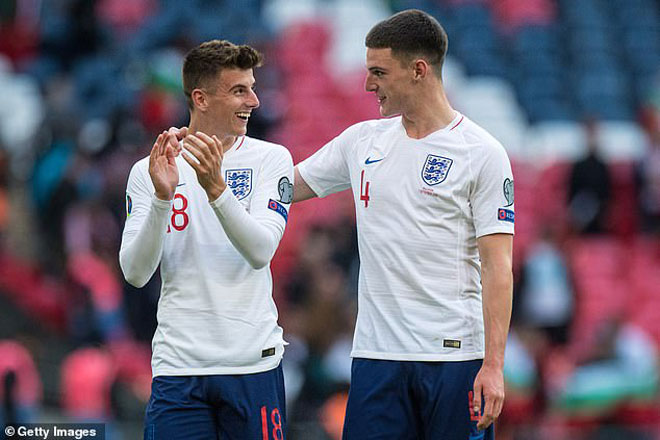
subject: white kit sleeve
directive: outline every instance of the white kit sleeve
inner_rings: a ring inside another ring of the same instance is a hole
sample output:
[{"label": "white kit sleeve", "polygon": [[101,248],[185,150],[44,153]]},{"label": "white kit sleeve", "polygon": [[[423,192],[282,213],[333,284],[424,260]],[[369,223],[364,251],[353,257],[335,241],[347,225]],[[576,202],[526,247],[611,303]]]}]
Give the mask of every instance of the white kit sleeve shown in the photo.
[{"label": "white kit sleeve", "polygon": [[515,217],[514,203],[513,176],[509,159],[504,148],[500,144],[487,145],[483,155],[478,158],[478,162],[481,166],[477,167],[475,182],[470,197],[473,213],[476,237],[496,233],[504,233],[513,234]]},{"label": "white kit sleeve", "polygon": [[347,154],[350,149],[355,143],[358,137],[358,125],[354,125],[333,139],[311,156],[297,165],[298,170],[305,183],[313,190],[315,194],[322,198],[328,195],[351,188],[350,175],[347,158]]},{"label": "white kit sleeve", "polygon": [[292,199],[293,163],[290,153],[284,147],[278,146],[264,158],[259,180],[256,185],[248,213],[235,196],[229,187],[224,191],[218,199],[210,203],[228,238],[235,247],[254,269],[260,269],[268,265],[274,254],[283,235],[288,217],[288,212]]},{"label": "white kit sleeve", "polygon": [[153,275],[161,259],[164,238],[172,202],[158,199],[154,194],[154,190],[143,162],[138,162],[130,172],[126,193],[127,211],[127,218],[123,232],[119,258],[122,271],[127,282],[136,287],[143,287]]}]

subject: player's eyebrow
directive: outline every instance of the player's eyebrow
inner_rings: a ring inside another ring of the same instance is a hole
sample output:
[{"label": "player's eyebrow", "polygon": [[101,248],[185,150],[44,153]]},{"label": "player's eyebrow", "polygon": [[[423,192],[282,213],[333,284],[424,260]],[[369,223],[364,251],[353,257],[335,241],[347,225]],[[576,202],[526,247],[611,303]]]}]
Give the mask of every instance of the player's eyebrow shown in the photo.
[{"label": "player's eyebrow", "polygon": [[255,85],[256,81],[252,81],[249,83],[237,83],[231,86],[229,90],[231,91],[237,88],[253,88]]}]

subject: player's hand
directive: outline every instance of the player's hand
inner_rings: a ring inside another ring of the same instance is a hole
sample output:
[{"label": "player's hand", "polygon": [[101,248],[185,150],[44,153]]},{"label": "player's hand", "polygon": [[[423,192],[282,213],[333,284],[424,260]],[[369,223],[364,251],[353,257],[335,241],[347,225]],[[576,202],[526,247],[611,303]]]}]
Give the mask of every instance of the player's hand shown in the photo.
[{"label": "player's hand", "polygon": [[155,189],[156,197],[162,200],[172,200],[179,180],[178,170],[175,159],[175,152],[171,145],[171,136],[164,130],[158,137],[153,146],[150,154],[149,163],[149,173]]},{"label": "player's hand", "polygon": [[503,407],[504,397],[504,386],[503,373],[501,368],[491,367],[484,365],[479,371],[475,379],[473,389],[474,391],[472,404],[474,413],[481,414],[482,402],[481,398],[483,393],[483,400],[484,410],[477,424],[477,429],[482,430],[488,428],[499,416]]},{"label": "player's hand", "polygon": [[184,139],[188,134],[188,127],[184,126],[179,128],[177,127],[171,127],[166,131],[170,136],[168,139],[169,144],[174,148],[175,156],[178,156],[181,150],[181,146],[180,141]]},{"label": "player's hand", "polygon": [[201,132],[194,134],[190,134],[184,138],[183,146],[184,150],[183,158],[188,162],[195,171],[199,182],[206,192],[209,201],[213,201],[217,199],[226,188],[226,184],[222,176],[221,168],[223,157],[223,146],[220,140],[214,135],[211,137]]}]

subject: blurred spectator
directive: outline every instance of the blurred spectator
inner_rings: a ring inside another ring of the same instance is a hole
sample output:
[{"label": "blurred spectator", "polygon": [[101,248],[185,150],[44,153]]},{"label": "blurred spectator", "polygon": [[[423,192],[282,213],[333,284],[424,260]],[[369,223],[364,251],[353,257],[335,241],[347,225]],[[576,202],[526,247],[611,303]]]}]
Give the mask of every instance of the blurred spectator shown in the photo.
[{"label": "blurred spectator", "polygon": [[659,379],[658,374],[658,351],[653,341],[643,329],[629,322],[625,322],[617,317],[604,322],[600,328],[591,352],[584,353],[562,388],[555,396],[555,406],[573,417],[580,417],[586,415],[590,417],[608,417],[623,403],[633,401],[645,401],[651,405],[658,405],[655,401],[658,390]]},{"label": "blurred spectator", "polygon": [[80,307],[81,313],[78,317],[78,326],[74,325],[72,329],[73,336],[81,342],[106,342],[123,339],[127,334],[122,307],[122,287],[114,271],[103,260],[92,253],[83,251],[74,253],[69,256],[68,271],[71,279],[83,290]]},{"label": "blurred spectator", "polygon": [[35,7],[28,4],[35,3],[22,0],[3,0],[0,4],[0,52],[6,55],[16,63],[32,56],[34,56],[37,48],[39,35],[36,23],[36,18],[37,12]]},{"label": "blurred spectator", "polygon": [[324,400],[339,387],[348,383],[347,370],[350,377],[350,342],[346,345],[345,340],[351,341],[354,318],[351,313],[352,307],[348,307],[350,303],[346,292],[345,275],[337,266],[327,263],[323,268],[316,271],[310,279],[307,299],[303,305],[305,312],[303,334],[309,350],[309,356],[306,368],[307,378],[303,391],[311,403],[318,403]]},{"label": "blurred spectator", "polygon": [[8,159],[6,151],[0,147],[0,250],[2,247],[5,233],[7,229],[9,220],[9,212],[10,208],[9,204],[8,171]]},{"label": "blurred spectator", "polygon": [[566,263],[558,242],[556,229],[546,228],[539,240],[531,246],[523,268],[522,281],[522,287],[516,302],[515,321],[523,325],[538,329],[546,336],[551,344],[565,344],[568,339],[568,327],[573,317],[574,305],[573,291]]},{"label": "blurred spectator", "polygon": [[526,438],[531,435],[530,428],[537,422],[536,418],[542,413],[542,408],[537,403],[540,384],[540,376],[537,364],[538,353],[535,351],[544,344],[538,344],[535,332],[518,329],[514,325],[509,334],[505,351],[504,366],[503,372],[505,381],[505,389],[507,400],[498,424],[497,436],[499,439]]},{"label": "blurred spectator", "polygon": [[113,28],[116,35],[122,39],[137,31],[147,18],[155,12],[156,4],[156,0],[132,0],[128,2],[123,0],[101,0],[97,2],[96,10],[100,20]]},{"label": "blurred spectator", "polygon": [[650,145],[644,158],[636,166],[638,186],[639,209],[640,211],[643,231],[660,234],[660,109],[654,113],[651,121],[649,121],[649,129]]},{"label": "blurred spectator", "polygon": [[[289,407],[290,423],[322,420],[324,430],[332,437],[342,432],[339,424],[343,419],[343,411],[338,410],[342,403],[341,395],[348,389],[351,364],[350,354],[355,310],[355,297],[349,292],[347,278],[351,262],[355,256],[351,250],[355,245],[351,234],[337,236],[334,226],[315,226],[309,233],[301,246],[300,259],[288,287],[290,305],[285,314],[286,339],[294,342],[292,353],[288,347],[284,365],[292,374],[294,388],[287,388],[287,393],[294,389],[298,397],[295,403]],[[341,412],[341,419],[336,418]]]},{"label": "blurred spectator", "polygon": [[56,271],[61,272],[64,266],[64,248],[62,223],[66,208],[76,197],[75,184],[69,176],[75,157],[75,148],[73,140],[66,131],[75,129],[71,127],[66,129],[59,128],[54,134],[54,139],[34,165],[32,180],[32,193],[40,228],[43,235],[42,239],[48,246],[43,246],[42,261],[49,263]]},{"label": "blurred spectator", "polygon": [[24,167],[32,160],[32,147],[33,139],[44,117],[44,101],[37,83],[34,78],[15,70],[10,61],[0,54],[0,94],[3,98],[0,102],[0,144],[8,153],[13,170],[19,162],[29,162],[20,164]]},{"label": "blurred spectator", "polygon": [[56,59],[65,70],[70,70],[78,59],[97,53],[108,40],[108,36],[100,24],[95,11],[95,0],[68,0],[70,1],[48,2],[44,5],[43,35],[41,42],[41,52]]},{"label": "blurred spectator", "polygon": [[10,340],[1,340],[0,345],[0,401],[2,405],[0,409],[0,426],[10,423],[35,423],[42,397],[42,388],[40,378],[31,355],[25,347],[18,342]]},{"label": "blurred spectator", "polygon": [[576,232],[583,233],[600,233],[605,232],[605,222],[611,191],[610,177],[606,163],[599,157],[596,133],[597,128],[596,121],[588,120],[585,125],[587,133],[587,156],[574,163],[570,172],[569,195],[569,207],[572,221],[572,225]]}]

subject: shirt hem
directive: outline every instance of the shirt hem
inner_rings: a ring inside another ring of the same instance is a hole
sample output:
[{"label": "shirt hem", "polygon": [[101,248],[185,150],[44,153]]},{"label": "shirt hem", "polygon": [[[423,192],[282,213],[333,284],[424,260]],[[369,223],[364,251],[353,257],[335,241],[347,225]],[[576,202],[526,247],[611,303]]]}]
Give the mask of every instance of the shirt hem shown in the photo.
[{"label": "shirt hem", "polygon": [[247,367],[243,366],[235,367],[219,367],[197,368],[164,368],[153,370],[152,377],[165,376],[196,376],[219,375],[238,375],[259,373],[269,371],[278,367],[282,359],[281,357],[274,362],[261,365]]},{"label": "shirt hem", "polygon": [[351,358],[361,358],[398,361],[464,361],[482,359],[485,357],[485,352],[453,354],[441,354],[435,353],[431,354],[399,353],[391,353],[357,350],[351,352]]},{"label": "shirt hem", "polygon": [[501,226],[497,226],[499,227],[494,227],[485,229],[476,234],[476,238],[479,238],[483,236],[488,235],[499,233],[514,235],[515,235],[514,229],[511,227],[512,228],[508,228]]}]

